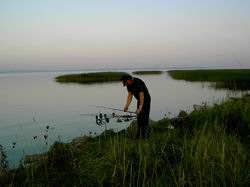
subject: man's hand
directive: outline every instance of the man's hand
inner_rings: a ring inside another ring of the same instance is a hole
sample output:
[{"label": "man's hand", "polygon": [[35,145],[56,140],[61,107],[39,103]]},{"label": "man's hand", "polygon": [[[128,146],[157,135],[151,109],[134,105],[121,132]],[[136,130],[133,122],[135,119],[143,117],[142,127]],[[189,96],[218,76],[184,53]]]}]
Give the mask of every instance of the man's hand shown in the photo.
[{"label": "man's hand", "polygon": [[124,108],[124,112],[127,112],[128,110],[128,106],[125,106]]},{"label": "man's hand", "polygon": [[139,115],[142,110],[142,108],[140,107],[134,112],[138,115]]}]

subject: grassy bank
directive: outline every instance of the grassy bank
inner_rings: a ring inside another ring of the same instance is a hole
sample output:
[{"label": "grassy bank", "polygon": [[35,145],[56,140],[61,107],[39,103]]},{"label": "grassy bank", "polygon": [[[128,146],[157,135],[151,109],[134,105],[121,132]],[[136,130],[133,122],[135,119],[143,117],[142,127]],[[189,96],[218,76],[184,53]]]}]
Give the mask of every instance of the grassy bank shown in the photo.
[{"label": "grassy bank", "polygon": [[[134,139],[136,127],[136,123],[132,123],[129,128],[118,133],[107,131],[106,133],[96,137],[82,137],[68,144],[57,142],[50,149],[46,156],[39,162],[10,171],[6,169],[1,171],[0,178],[0,185],[6,184],[20,186],[135,186],[250,186],[250,143],[248,138],[250,123],[249,115],[250,113],[250,98],[242,98],[223,102],[222,104],[211,107],[204,107],[189,114],[181,112],[178,118],[169,119],[165,118],[159,121],[150,121],[150,137],[146,140],[138,140]],[[168,125],[174,125],[176,129],[170,129]]]},{"label": "grassy bank", "polygon": [[161,74],[164,72],[162,71],[136,71],[132,72],[132,74],[137,75],[156,75]]},{"label": "grassy bank", "polygon": [[211,82],[216,83],[213,85],[217,88],[227,88],[233,90],[246,90],[250,89],[250,70],[248,69],[227,69],[223,70],[178,70],[168,71],[168,74],[173,78],[179,80],[193,81],[206,82]]},{"label": "grassy bank", "polygon": [[89,84],[97,83],[112,82],[116,82],[120,81],[120,77],[125,74],[128,74],[124,72],[96,72],[94,73],[88,73],[78,74],[62,75],[55,78],[56,81],[60,83],[72,83]]}]

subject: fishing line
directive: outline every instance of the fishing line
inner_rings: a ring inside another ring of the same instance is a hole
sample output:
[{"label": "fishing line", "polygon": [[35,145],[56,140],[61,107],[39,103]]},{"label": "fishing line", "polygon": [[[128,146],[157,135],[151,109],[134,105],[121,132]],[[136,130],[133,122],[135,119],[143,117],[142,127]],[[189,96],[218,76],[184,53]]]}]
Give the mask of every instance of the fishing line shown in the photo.
[{"label": "fishing line", "polygon": [[243,66],[237,56],[234,56],[234,57],[236,61],[240,66],[243,70],[245,70],[244,66]]}]

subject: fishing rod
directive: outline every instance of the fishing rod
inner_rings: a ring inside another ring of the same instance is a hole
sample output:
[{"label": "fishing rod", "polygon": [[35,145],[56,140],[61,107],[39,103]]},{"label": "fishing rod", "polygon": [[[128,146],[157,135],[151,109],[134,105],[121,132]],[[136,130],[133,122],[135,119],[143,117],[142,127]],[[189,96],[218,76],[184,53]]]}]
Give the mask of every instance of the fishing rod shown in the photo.
[{"label": "fishing rod", "polygon": [[[98,108],[109,109],[117,111],[121,111],[124,112],[124,110],[120,109],[114,108],[103,106],[93,105],[89,105],[89,106]],[[127,111],[127,113],[136,114],[136,113],[131,111]]]}]

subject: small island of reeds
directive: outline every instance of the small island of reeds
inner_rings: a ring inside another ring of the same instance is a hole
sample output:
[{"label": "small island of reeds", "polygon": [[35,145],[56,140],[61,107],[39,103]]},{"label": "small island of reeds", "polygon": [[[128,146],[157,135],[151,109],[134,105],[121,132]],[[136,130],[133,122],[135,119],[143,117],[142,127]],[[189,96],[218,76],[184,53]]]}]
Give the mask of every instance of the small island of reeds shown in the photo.
[{"label": "small island of reeds", "polygon": [[133,72],[132,73],[132,74],[137,75],[156,75],[164,73],[161,71],[135,71]]},{"label": "small island of reeds", "polygon": [[213,85],[217,88],[224,88],[232,90],[249,90],[250,88],[250,69],[215,69],[213,70],[176,70],[168,71],[168,73],[173,79],[180,80],[184,80],[194,82],[209,82],[216,83]]},{"label": "small island of reeds", "polygon": [[62,75],[55,78],[56,81],[60,83],[74,83],[87,84],[91,84],[109,82],[116,82],[120,81],[121,76],[126,74],[128,73],[122,72],[94,72],[92,73],[73,74],[66,75]]}]

